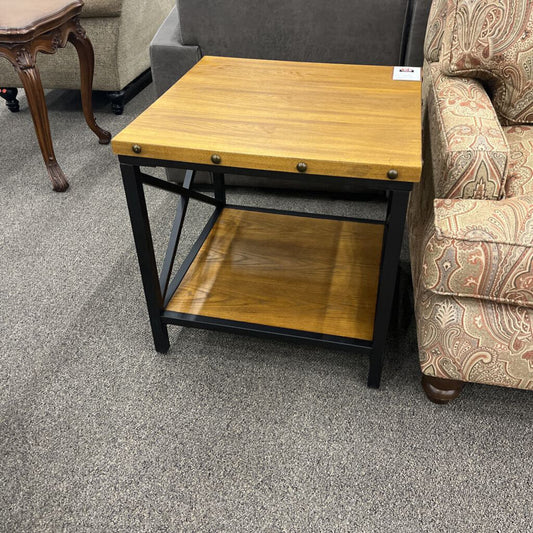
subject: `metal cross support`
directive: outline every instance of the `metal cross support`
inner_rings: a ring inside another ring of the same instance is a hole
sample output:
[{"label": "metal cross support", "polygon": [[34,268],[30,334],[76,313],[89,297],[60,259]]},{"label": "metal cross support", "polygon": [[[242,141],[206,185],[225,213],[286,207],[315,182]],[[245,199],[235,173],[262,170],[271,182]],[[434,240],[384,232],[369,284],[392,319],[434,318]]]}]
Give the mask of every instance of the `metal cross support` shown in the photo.
[{"label": "metal cross support", "polygon": [[[169,349],[169,342],[167,326],[161,319],[161,314],[168,300],[181,281],[191,263],[182,265],[171,284],[170,278],[190,198],[216,206],[215,212],[211,218],[210,228],[214,224],[222,206],[225,202],[223,174],[214,174],[215,192],[215,199],[192,190],[191,187],[196,173],[193,169],[186,172],[183,186],[164,181],[141,172],[139,166],[121,163],[121,171],[139,263],[145,296],[156,350],[164,354]],[[180,197],[160,276],[158,274],[143,185],[144,183],[166,190],[179,193]],[[205,238],[208,232],[204,230]]]},{"label": "metal cross support", "polygon": [[[171,272],[180,238],[189,201],[189,197],[185,196],[181,196],[179,201],[173,226],[171,232],[167,249],[163,263],[160,279],[160,288],[164,299],[170,279]],[[189,190],[195,177],[195,172],[189,169],[185,175],[183,186],[184,190]]]}]

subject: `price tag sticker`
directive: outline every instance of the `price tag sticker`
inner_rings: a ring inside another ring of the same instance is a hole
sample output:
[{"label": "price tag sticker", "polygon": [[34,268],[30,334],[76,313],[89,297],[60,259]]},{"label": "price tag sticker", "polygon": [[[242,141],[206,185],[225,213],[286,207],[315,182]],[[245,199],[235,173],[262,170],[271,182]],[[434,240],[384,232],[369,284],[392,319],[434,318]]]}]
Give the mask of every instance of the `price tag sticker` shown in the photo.
[{"label": "price tag sticker", "polygon": [[393,72],[393,80],[404,81],[421,81],[421,67],[395,66]]}]

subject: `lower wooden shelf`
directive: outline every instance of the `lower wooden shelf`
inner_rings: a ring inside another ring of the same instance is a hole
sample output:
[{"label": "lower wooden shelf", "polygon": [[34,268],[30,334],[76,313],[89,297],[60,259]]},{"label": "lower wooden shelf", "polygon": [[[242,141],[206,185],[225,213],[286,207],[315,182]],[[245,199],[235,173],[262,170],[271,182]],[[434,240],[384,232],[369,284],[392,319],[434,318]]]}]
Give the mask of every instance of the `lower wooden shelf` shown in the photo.
[{"label": "lower wooden shelf", "polygon": [[372,341],[383,235],[383,226],[379,224],[317,218],[226,208],[222,212],[181,283],[166,307],[167,311],[350,338]]}]

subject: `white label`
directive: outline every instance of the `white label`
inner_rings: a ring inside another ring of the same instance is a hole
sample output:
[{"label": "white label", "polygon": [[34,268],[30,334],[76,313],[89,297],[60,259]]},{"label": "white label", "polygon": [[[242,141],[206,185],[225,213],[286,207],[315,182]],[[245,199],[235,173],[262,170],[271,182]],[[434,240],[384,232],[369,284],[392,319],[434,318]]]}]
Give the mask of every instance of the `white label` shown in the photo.
[{"label": "white label", "polygon": [[395,66],[393,73],[393,80],[408,81],[421,81],[421,67]]}]

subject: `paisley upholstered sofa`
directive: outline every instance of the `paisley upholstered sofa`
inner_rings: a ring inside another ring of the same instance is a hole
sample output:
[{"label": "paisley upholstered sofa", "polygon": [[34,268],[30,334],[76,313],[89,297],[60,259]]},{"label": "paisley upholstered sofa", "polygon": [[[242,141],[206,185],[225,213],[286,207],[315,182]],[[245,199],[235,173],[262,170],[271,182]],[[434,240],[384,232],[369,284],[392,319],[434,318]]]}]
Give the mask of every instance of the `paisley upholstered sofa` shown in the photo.
[{"label": "paisley upholstered sofa", "polygon": [[457,396],[465,381],[533,390],[533,2],[529,0],[434,0],[426,33],[423,91],[424,141],[424,173],[422,181],[412,196],[409,217],[411,254],[419,348],[424,388],[430,399],[443,404]]}]

